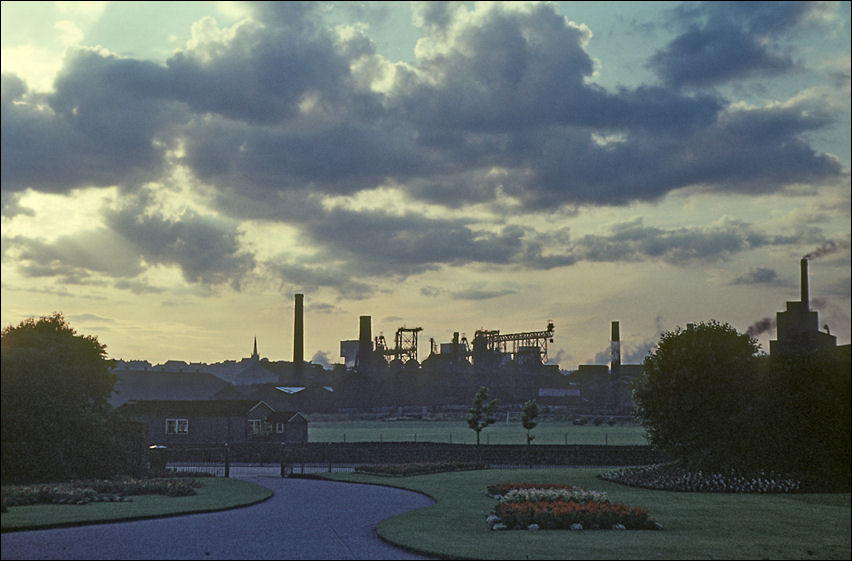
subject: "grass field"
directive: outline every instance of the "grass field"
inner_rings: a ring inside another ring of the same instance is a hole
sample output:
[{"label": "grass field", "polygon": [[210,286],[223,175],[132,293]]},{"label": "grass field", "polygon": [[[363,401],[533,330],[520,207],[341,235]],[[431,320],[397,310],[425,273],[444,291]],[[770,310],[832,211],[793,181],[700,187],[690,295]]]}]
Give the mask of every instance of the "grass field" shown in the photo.
[{"label": "grass field", "polygon": [[[817,559],[850,559],[850,494],[800,494],[778,495],[706,494],[666,492],[632,488],[596,479],[599,469],[557,469],[553,470],[494,470],[448,473],[402,478],[387,478],[354,474],[330,474],[328,478],[355,482],[389,484],[425,493],[437,500],[436,505],[408,513],[380,522],[378,534],[396,545],[451,558],[504,559]],[[664,526],[662,531],[513,531],[491,532],[484,521],[496,502],[483,494],[487,485],[502,482],[567,483],[608,493],[612,501],[647,507],[652,517]]]},{"label": "grass field", "polygon": [[160,495],[149,495],[133,496],[130,502],[100,503],[92,503],[84,505],[41,504],[11,507],[0,516],[3,531],[24,528],[32,528],[104,521],[114,521],[218,510],[255,503],[269,498],[273,493],[268,489],[242,480],[219,478],[200,478],[201,487],[197,489],[197,495],[181,497],[171,497]]},{"label": "grass field", "polygon": [[[387,441],[450,442],[460,444],[476,444],[476,433],[469,428],[464,420],[452,421],[435,421],[402,420],[398,421],[311,421],[309,425],[309,442],[352,442]],[[631,424],[618,424],[611,426],[605,423],[599,426],[589,425],[575,426],[569,421],[545,420],[531,432],[535,437],[534,444],[581,444],[640,445],[647,444],[643,427]],[[500,421],[484,429],[480,434],[481,444],[526,444],[526,432],[517,419],[511,419],[509,424]]]}]

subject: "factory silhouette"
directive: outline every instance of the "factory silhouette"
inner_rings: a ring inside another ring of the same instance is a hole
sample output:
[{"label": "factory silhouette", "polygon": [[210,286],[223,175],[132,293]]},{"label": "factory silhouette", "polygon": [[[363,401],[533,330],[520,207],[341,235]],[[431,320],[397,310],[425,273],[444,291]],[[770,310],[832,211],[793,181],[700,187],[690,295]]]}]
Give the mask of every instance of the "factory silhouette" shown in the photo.
[{"label": "factory silhouette", "polygon": [[[548,344],[553,342],[555,325],[549,320],[543,330],[512,333],[478,329],[471,341],[455,332],[451,341],[439,345],[431,339],[429,353],[421,362],[418,355],[418,336],[423,327],[399,327],[391,345],[382,336],[372,336],[371,315],[359,316],[357,339],[340,341],[340,355],[345,361],[330,370],[304,360],[304,294],[296,294],[293,324],[293,361],[270,361],[259,356],[256,337],[250,358],[213,364],[170,361],[154,367],[145,361],[119,361],[114,372],[120,377],[111,401],[115,407],[132,400],[252,400],[265,402],[276,410],[292,410],[304,413],[355,413],[410,410],[465,410],[479,387],[487,386],[490,397],[499,399],[502,408],[520,408],[525,401],[534,399],[543,406],[576,414],[630,415],[632,408],[630,384],[641,372],[642,364],[622,364],[619,321],[611,322],[610,364],[582,365],[566,375],[556,365],[546,364]],[[848,354],[850,346],[837,347],[835,336],[819,330],[818,312],[810,309],[807,258],[801,260],[801,301],[787,303],[787,311],[777,312],[777,338],[770,341],[770,355],[837,349]]]}]

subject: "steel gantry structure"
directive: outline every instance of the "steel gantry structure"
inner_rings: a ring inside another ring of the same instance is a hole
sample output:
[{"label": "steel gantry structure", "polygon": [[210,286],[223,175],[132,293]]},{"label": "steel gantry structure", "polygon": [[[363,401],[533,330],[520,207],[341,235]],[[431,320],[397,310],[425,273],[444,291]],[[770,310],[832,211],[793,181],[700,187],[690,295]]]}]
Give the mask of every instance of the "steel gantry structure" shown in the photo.
[{"label": "steel gantry structure", "polygon": [[543,362],[547,362],[547,344],[553,342],[554,326],[553,321],[548,321],[546,330],[541,331],[501,334],[499,330],[476,330],[473,342],[473,351],[474,355],[487,352],[516,355],[524,349],[530,349],[538,348]]}]

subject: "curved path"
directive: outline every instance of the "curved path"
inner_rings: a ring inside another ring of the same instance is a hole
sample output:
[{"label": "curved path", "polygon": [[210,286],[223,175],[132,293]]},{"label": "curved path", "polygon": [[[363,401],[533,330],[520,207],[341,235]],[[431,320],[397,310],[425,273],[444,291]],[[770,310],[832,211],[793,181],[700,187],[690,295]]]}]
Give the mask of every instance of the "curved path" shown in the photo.
[{"label": "curved path", "polygon": [[246,477],[248,481],[270,488],[275,495],[264,502],[248,507],[216,512],[146,520],[43,530],[3,533],[1,559],[337,559],[429,559],[390,545],[378,538],[375,528],[380,521],[403,512],[435,504],[431,498],[413,492],[380,486],[307,479],[256,478]]}]

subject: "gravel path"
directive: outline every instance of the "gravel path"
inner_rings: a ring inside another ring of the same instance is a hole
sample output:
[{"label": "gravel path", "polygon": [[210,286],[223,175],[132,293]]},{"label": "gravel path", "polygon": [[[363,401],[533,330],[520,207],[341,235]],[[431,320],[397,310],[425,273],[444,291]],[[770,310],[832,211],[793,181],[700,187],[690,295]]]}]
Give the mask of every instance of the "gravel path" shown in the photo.
[{"label": "gravel path", "polygon": [[322,480],[259,477],[245,479],[272,489],[275,496],[254,506],[218,512],[138,521],[8,533],[2,534],[2,559],[338,559],[430,559],[386,544],[376,535],[375,526],[382,520],[413,509],[429,506],[434,503],[430,498],[413,492],[381,486],[342,483]]}]

